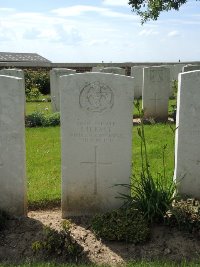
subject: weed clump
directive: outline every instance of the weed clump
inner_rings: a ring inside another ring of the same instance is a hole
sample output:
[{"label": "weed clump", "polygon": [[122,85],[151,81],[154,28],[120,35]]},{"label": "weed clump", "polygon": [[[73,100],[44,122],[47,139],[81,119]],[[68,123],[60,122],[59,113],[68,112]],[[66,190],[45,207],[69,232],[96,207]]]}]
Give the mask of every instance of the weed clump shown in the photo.
[{"label": "weed clump", "polygon": [[32,245],[32,248],[35,253],[37,253],[41,252],[43,255],[48,256],[58,256],[68,260],[73,260],[77,261],[77,257],[81,255],[82,249],[71,235],[71,224],[69,221],[65,221],[63,225],[63,230],[59,231],[55,230],[48,226],[44,227],[43,238],[42,240],[34,242]]},{"label": "weed clump", "polygon": [[139,211],[132,208],[128,208],[122,207],[123,208],[106,213],[102,215],[96,215],[92,220],[92,229],[98,237],[100,237],[105,240],[112,241],[124,241],[135,244],[140,243],[145,241],[149,238],[150,230],[148,226],[147,222],[144,217]]},{"label": "weed clump", "polygon": [[186,200],[180,200],[174,201],[172,206],[166,217],[169,224],[173,226],[178,226],[180,230],[188,231],[188,232],[192,233],[196,236],[200,237],[200,203],[198,200],[192,199],[188,199]]}]

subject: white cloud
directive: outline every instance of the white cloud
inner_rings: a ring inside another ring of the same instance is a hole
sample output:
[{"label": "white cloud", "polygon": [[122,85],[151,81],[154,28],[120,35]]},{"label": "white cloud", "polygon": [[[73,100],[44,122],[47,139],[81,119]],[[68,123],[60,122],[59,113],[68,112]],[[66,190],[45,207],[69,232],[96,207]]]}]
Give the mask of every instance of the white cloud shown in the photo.
[{"label": "white cloud", "polygon": [[98,40],[93,40],[89,42],[89,46],[94,46],[105,45],[109,44],[108,40],[106,39],[98,39],[100,40],[96,39]]},{"label": "white cloud", "polygon": [[152,29],[148,29],[148,30],[145,29],[139,32],[139,36],[151,36],[154,35],[152,36],[157,35],[159,34],[159,32]]},{"label": "white cloud", "polygon": [[13,8],[0,8],[0,12],[14,12],[16,10]]},{"label": "white cloud", "polygon": [[180,35],[181,34],[177,31],[175,30],[170,32],[166,35],[169,37],[176,37]]},{"label": "white cloud", "polygon": [[103,5],[114,6],[128,6],[128,0],[103,0],[103,4],[102,2]]},{"label": "white cloud", "polygon": [[93,6],[79,5],[75,5],[77,6],[73,6],[64,8],[60,8],[52,10],[52,13],[57,14],[55,15],[67,17],[70,16],[78,16],[84,13],[89,12],[93,12],[102,13],[106,11],[107,10],[106,8],[102,8]]},{"label": "white cloud", "polygon": [[64,8],[55,9],[51,11],[53,13],[57,15],[57,16],[66,17],[76,17],[81,15],[85,13],[92,12],[97,13],[102,16],[110,17],[115,18],[121,18],[135,20],[139,20],[138,16],[136,16],[132,14],[128,14],[120,12],[112,11],[111,9],[107,8],[98,7],[94,6],[84,5],[75,5],[77,6],[73,6]]}]

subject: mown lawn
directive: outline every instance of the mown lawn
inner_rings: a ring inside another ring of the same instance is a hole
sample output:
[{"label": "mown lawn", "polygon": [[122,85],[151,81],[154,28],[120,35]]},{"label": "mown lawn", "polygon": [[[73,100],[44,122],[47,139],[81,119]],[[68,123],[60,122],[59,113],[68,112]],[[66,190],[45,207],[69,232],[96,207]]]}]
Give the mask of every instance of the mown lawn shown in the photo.
[{"label": "mown lawn", "polygon": [[41,206],[41,204],[45,205],[47,202],[49,206],[52,203],[56,203],[60,200],[61,188],[60,190],[61,185],[60,170],[61,166],[60,147],[60,127],[48,127],[44,128],[40,127],[41,128],[26,128],[26,146],[27,176],[28,198],[29,204],[32,206]]},{"label": "mown lawn", "polygon": [[[60,200],[61,190],[61,179],[60,134],[60,127],[47,127],[45,128],[26,128],[26,147],[27,169],[28,191],[28,201],[31,206],[37,206],[43,204],[56,204]],[[145,125],[146,140],[147,140],[148,155],[152,173],[155,177],[159,173],[163,174],[162,160],[163,146],[167,143],[167,147],[165,155],[166,159],[166,166],[167,180],[170,181],[173,175],[174,161],[174,134],[169,124],[157,124],[153,125]],[[133,156],[132,163],[133,161],[132,173],[138,178],[141,170],[140,139],[137,133],[137,126],[133,126]]]}]

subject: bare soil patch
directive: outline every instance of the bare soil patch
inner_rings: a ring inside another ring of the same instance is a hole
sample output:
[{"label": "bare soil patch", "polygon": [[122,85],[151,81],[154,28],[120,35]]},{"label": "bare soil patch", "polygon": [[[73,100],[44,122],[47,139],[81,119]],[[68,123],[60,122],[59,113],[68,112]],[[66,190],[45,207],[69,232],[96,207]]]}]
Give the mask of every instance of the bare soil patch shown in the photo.
[{"label": "bare soil patch", "polygon": [[[192,234],[181,232],[175,228],[173,228],[161,225],[156,225],[152,227],[152,232],[150,240],[144,244],[137,245],[118,242],[106,242],[102,240],[98,240],[91,231],[88,222],[85,218],[80,218],[73,222],[72,235],[83,249],[83,254],[82,261],[88,263],[116,265],[122,264],[128,261],[135,260],[146,260],[173,261],[180,262],[184,260],[191,261],[198,261],[200,258],[200,240]],[[16,218],[8,221],[7,227],[4,231],[0,232],[0,262],[13,263],[18,264],[22,262],[43,261],[49,261],[53,259],[57,262],[63,262],[63,259],[58,257],[51,258],[46,258],[42,255],[37,256],[33,254],[32,245],[33,241],[41,240],[43,233],[43,226],[49,226],[60,231],[62,222],[60,209],[56,209],[52,210],[44,210],[30,211],[27,218]]]}]

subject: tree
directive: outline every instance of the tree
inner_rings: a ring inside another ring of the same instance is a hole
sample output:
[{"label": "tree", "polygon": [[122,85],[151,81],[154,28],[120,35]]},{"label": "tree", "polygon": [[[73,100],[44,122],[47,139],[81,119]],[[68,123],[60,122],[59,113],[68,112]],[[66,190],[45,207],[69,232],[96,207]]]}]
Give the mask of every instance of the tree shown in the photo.
[{"label": "tree", "polygon": [[132,11],[139,15],[141,18],[141,22],[142,24],[147,21],[150,20],[157,20],[161,12],[165,11],[174,10],[178,11],[181,6],[187,2],[187,0],[129,0],[129,5],[132,6]]}]

